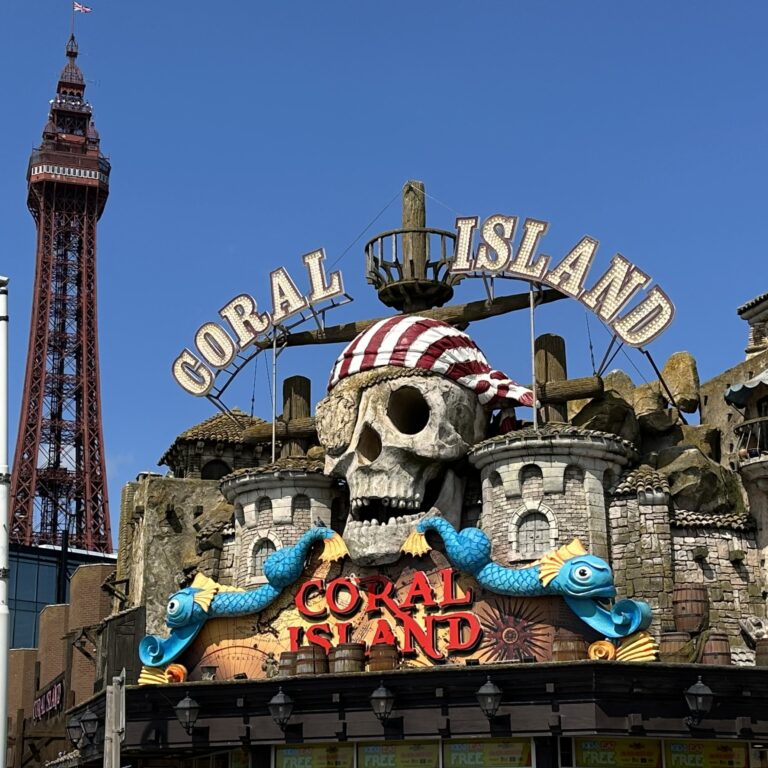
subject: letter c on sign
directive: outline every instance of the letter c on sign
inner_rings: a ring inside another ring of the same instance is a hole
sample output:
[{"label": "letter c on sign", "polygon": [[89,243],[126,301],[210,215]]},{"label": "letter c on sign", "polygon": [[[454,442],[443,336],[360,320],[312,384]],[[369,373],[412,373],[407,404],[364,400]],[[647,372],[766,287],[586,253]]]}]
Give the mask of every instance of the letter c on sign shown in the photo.
[{"label": "letter c on sign", "polygon": [[324,618],[327,612],[325,607],[318,610],[312,610],[307,606],[308,593],[315,589],[319,594],[323,595],[323,582],[318,579],[313,579],[304,583],[298,591],[295,597],[295,603],[300,613],[310,618]]}]

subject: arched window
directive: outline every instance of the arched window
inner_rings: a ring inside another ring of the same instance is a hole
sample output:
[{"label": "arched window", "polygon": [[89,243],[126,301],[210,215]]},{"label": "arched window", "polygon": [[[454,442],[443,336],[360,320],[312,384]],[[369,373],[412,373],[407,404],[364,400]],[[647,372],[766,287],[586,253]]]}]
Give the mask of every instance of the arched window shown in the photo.
[{"label": "arched window", "polygon": [[259,498],[257,508],[258,513],[266,512],[271,514],[272,508],[272,503],[270,497],[264,496]]},{"label": "arched window", "polygon": [[518,545],[517,549],[521,556],[527,559],[533,559],[543,554],[550,548],[551,542],[550,524],[546,515],[538,511],[530,511],[522,516],[518,522],[517,539]]},{"label": "arched window", "polygon": [[231,473],[231,468],[227,463],[220,459],[214,459],[209,461],[202,467],[201,474],[201,479],[206,480],[218,480]]},{"label": "arched window", "polygon": [[303,494],[298,494],[292,498],[292,513],[294,517],[298,514],[303,513],[309,514],[311,505],[309,497]]},{"label": "arched window", "polygon": [[251,562],[251,577],[264,577],[264,564],[269,555],[276,551],[275,544],[270,540],[266,538],[262,538],[255,543],[252,551]]}]

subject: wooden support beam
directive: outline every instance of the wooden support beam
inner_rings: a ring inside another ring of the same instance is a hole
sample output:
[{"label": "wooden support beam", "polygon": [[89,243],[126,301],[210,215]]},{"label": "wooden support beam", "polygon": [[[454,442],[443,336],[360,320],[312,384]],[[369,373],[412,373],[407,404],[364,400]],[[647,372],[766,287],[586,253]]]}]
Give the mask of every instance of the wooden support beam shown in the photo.
[{"label": "wooden support beam", "polygon": [[[402,229],[426,228],[425,187],[423,181],[412,181],[405,182],[402,192]],[[405,279],[421,280],[426,279],[426,267],[427,257],[426,252],[427,234],[405,234],[403,238],[403,275]]]},{"label": "wooden support beam", "polygon": [[[544,334],[537,337],[534,344],[534,360],[535,376],[537,383],[537,396],[543,401],[540,395],[538,382],[549,383],[560,382],[567,379],[566,351],[564,338],[555,334]],[[567,403],[549,403],[540,409],[540,416],[543,423],[556,422],[567,422]]]},{"label": "wooden support beam", "polygon": [[[599,396],[603,391],[603,380],[597,376],[588,377],[543,383],[537,385],[539,400],[543,403],[564,403],[570,400],[587,398]],[[310,416],[301,418],[292,419],[287,422],[279,419],[276,424],[276,436],[279,441],[292,440],[316,440],[315,418]],[[269,443],[272,438],[272,423],[263,423],[251,427],[245,430],[243,434],[245,444],[251,444]]]},{"label": "wooden support beam", "polygon": [[[296,420],[310,418],[311,382],[306,376],[294,376],[285,379],[283,383],[283,420],[289,425]],[[306,439],[297,439],[288,437],[283,443],[281,451],[281,458],[292,456],[304,456],[308,447]]]},{"label": "wooden support beam", "polygon": [[[493,301],[480,300],[463,304],[436,308],[419,312],[421,316],[439,320],[462,329],[472,322],[528,308],[530,299],[528,292],[495,298]],[[371,319],[352,322],[329,327],[322,331],[314,330],[292,333],[286,337],[287,346],[298,346],[310,344],[325,344],[352,341],[358,334],[385,318],[380,317]],[[544,304],[566,298],[565,295],[554,289],[546,288],[540,295],[539,304]],[[263,347],[270,347],[271,343],[263,343]]]}]

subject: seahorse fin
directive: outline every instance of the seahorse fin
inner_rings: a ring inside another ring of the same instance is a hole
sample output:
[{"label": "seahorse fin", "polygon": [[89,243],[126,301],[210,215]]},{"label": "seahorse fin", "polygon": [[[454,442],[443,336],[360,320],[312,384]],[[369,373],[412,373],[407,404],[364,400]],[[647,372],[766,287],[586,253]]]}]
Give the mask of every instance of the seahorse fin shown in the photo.
[{"label": "seahorse fin", "polygon": [[169,681],[164,669],[154,667],[142,666],[142,669],[138,678],[138,685],[166,685]]},{"label": "seahorse fin", "polygon": [[221,587],[218,583],[201,573],[197,573],[190,587],[198,590],[193,597],[193,601],[197,604],[208,614],[211,602],[217,593],[221,591]]},{"label": "seahorse fin", "polygon": [[539,578],[542,584],[546,587],[557,576],[566,561],[578,556],[588,554],[580,540],[576,537],[568,544],[551,551],[542,556],[536,564],[540,565]]},{"label": "seahorse fin", "polygon": [[616,660],[621,661],[654,661],[658,659],[658,653],[659,647],[657,642],[648,632],[640,631],[622,640],[616,654]]},{"label": "seahorse fin", "polygon": [[415,556],[420,557],[427,553],[432,549],[427,543],[425,534],[414,530],[408,536],[401,547],[401,552]]},{"label": "seahorse fin", "polygon": [[323,540],[324,548],[320,558],[321,562],[331,562],[342,559],[349,554],[347,546],[343,539],[338,533],[334,533],[332,537]]}]

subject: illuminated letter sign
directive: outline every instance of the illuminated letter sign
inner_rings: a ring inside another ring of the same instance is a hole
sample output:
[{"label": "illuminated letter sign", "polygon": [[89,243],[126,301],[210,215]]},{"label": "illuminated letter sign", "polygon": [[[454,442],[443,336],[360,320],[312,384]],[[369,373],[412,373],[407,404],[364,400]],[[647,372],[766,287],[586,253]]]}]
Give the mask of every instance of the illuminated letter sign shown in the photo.
[{"label": "illuminated letter sign", "polygon": [[[550,265],[551,257],[536,253],[541,237],[547,232],[548,222],[525,218],[517,249],[513,242],[518,217],[494,214],[479,225],[479,217],[460,217],[456,219],[457,238],[454,259],[451,265],[451,272],[473,276],[499,276],[516,278],[549,286],[579,301],[604,321],[625,344],[640,348],[655,338],[668,327],[674,316],[674,307],[667,295],[659,286],[653,286],[636,306],[628,308],[634,297],[652,281],[650,277],[620,254],[614,256],[608,269],[587,289],[585,283],[598,246],[598,240],[585,236],[555,265]],[[473,255],[472,244],[476,231],[481,241]]]},{"label": "illuminated letter sign", "polygon": [[308,295],[302,295],[285,267],[279,267],[270,274],[270,284],[272,305],[271,312],[259,312],[254,297],[244,293],[233,298],[219,310],[219,315],[225,323],[207,322],[200,327],[194,337],[195,351],[185,347],[172,364],[172,377],[188,393],[199,397],[208,395],[213,387],[217,372],[229,366],[240,352],[250,346],[260,337],[264,337],[275,327],[305,309],[344,294],[341,271],[333,272],[327,279],[324,266],[325,250],[319,249],[302,256],[309,277],[310,291]]}]

